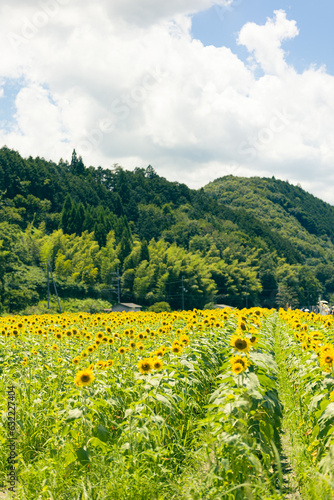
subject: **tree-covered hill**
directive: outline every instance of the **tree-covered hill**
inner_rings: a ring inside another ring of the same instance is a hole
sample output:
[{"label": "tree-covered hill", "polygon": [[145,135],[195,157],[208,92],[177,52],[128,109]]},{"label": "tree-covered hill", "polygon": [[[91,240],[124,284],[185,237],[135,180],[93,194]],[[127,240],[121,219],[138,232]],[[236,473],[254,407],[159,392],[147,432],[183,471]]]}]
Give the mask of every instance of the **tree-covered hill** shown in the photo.
[{"label": "tree-covered hill", "polygon": [[318,236],[327,235],[334,243],[334,207],[305,191],[299,186],[292,185],[287,181],[283,181],[273,178],[263,178],[253,177],[249,178],[235,177],[230,175],[216,180],[206,186],[204,190],[220,200],[219,202],[232,208],[244,208],[255,213],[257,217],[271,224],[275,223],[275,227],[281,230],[288,219],[295,227],[300,227],[295,223],[296,221],[309,233]]},{"label": "tree-covered hill", "polygon": [[158,175],[151,166],[128,171],[115,164],[111,169],[86,166],[74,150],[71,163],[61,160],[58,164],[39,158],[22,158],[19,153],[5,147],[0,150],[0,294],[1,310],[8,312],[17,312],[46,298],[47,289],[45,266],[48,260],[61,297],[81,298],[94,297],[116,301],[115,280],[120,279],[122,301],[138,302],[146,307],[158,302],[166,302],[173,308],[194,308],[221,302],[240,307],[258,305],[273,307],[280,305],[305,306],[316,302],[321,292],[328,298],[334,291],[333,267],[334,245],[334,208],[295,186],[273,179],[224,177],[199,190],[193,190],[177,182],[170,182]]},{"label": "tree-covered hill", "polygon": [[331,262],[334,240],[334,207],[305,191],[299,186],[292,185],[287,181],[283,181],[273,178],[260,178],[256,177],[248,178],[227,176],[216,180],[205,187],[206,192],[221,204],[234,209],[243,209],[257,217],[261,221],[267,224],[283,237],[288,238],[295,248],[303,255],[304,259],[321,258],[327,254],[327,261]]}]

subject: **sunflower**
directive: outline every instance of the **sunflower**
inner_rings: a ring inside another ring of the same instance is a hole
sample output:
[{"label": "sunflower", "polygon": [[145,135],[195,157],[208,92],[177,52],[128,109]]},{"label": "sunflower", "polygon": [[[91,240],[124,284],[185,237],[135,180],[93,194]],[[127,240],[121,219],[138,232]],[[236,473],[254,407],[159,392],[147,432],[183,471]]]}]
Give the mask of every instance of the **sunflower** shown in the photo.
[{"label": "sunflower", "polygon": [[251,363],[249,359],[246,356],[236,355],[230,359],[230,363],[232,364],[232,370],[234,364],[241,364],[244,370],[245,370],[249,367]]},{"label": "sunflower", "polygon": [[100,360],[101,361],[97,361],[96,366],[98,369],[103,369],[105,366],[105,362]]},{"label": "sunflower", "polygon": [[243,365],[241,363],[237,362],[232,365],[232,370],[234,374],[238,374],[244,371],[245,369]]},{"label": "sunflower", "polygon": [[96,339],[102,340],[105,335],[103,332],[98,332],[96,335]]},{"label": "sunflower", "polygon": [[233,335],[231,339],[230,345],[234,347],[234,349],[238,350],[239,351],[246,352],[250,350],[251,344],[250,339],[249,339],[246,337],[239,336],[237,335]]},{"label": "sunflower", "polygon": [[125,348],[124,347],[120,347],[118,350],[119,355],[120,354],[124,354],[125,352]]},{"label": "sunflower", "polygon": [[322,352],[320,356],[320,364],[321,366],[325,366],[327,368],[332,368],[334,363],[334,349],[332,350],[330,350]]},{"label": "sunflower", "polygon": [[134,349],[136,346],[136,342],[134,341],[130,341],[129,345],[131,349]]},{"label": "sunflower", "polygon": [[247,329],[247,325],[246,321],[247,321],[245,317],[242,317],[242,318],[239,324],[239,328],[243,331],[246,331]]},{"label": "sunflower", "polygon": [[136,346],[139,350],[143,350],[144,349],[144,345],[141,343],[137,343]]},{"label": "sunflower", "polygon": [[139,361],[138,366],[140,372],[144,375],[148,374],[152,369],[153,368],[153,364],[152,359],[148,358],[146,358],[144,359]]},{"label": "sunflower", "polygon": [[184,334],[180,336],[180,342],[185,345],[188,345],[190,340],[188,336]]},{"label": "sunflower", "polygon": [[109,344],[113,344],[114,343],[114,339],[113,338],[109,338],[108,341]]},{"label": "sunflower", "polygon": [[152,360],[153,365],[153,369],[158,370],[162,369],[163,367],[163,361],[157,357],[154,357]]},{"label": "sunflower", "polygon": [[157,349],[155,352],[155,356],[158,357],[162,358],[164,354],[164,350],[160,348],[161,349]]},{"label": "sunflower", "polygon": [[96,346],[94,345],[92,345],[88,347],[87,350],[90,354],[91,353],[96,349]]},{"label": "sunflower", "polygon": [[76,374],[75,381],[75,385],[79,387],[86,386],[90,385],[94,380],[95,378],[93,373],[91,369],[84,369],[80,371]]},{"label": "sunflower", "polygon": [[57,345],[53,345],[52,348],[53,351],[58,351],[58,346]]},{"label": "sunflower", "polygon": [[65,333],[65,334],[68,338],[72,337],[72,331],[71,330],[67,330]]},{"label": "sunflower", "polygon": [[178,354],[182,352],[182,350],[181,346],[177,344],[173,344],[172,348],[171,349],[172,352],[176,354]]},{"label": "sunflower", "polygon": [[108,359],[110,360],[106,360],[108,361],[106,362],[108,367],[113,365],[114,363],[115,362],[111,359]]},{"label": "sunflower", "polygon": [[72,362],[73,364],[77,364],[79,363],[81,358],[79,357],[81,356],[76,356],[78,357],[73,358]]},{"label": "sunflower", "polygon": [[252,346],[253,346],[258,342],[258,338],[254,335],[253,336],[249,338],[249,342],[250,341]]},{"label": "sunflower", "polygon": [[55,339],[56,338],[59,340],[61,340],[63,336],[64,335],[60,332],[56,332],[58,333],[55,333],[54,337],[55,335]]},{"label": "sunflower", "polygon": [[323,345],[320,349],[321,353],[326,352],[330,352],[334,349],[332,345],[330,344],[327,344]]}]

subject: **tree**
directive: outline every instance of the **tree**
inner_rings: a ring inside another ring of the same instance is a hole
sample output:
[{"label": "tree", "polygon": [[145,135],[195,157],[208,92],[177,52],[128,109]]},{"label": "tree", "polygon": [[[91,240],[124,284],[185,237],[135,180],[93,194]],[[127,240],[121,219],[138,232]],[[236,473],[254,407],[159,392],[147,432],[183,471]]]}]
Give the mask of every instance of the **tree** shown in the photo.
[{"label": "tree", "polygon": [[72,153],[72,157],[70,167],[71,172],[75,175],[82,175],[85,173],[85,169],[81,155],[78,159],[75,149],[74,149]]},{"label": "tree", "polygon": [[74,234],[72,233],[76,231],[72,231],[73,227],[75,223],[75,209],[71,196],[68,194],[65,199],[63,207],[61,214],[61,221],[60,226],[61,228],[65,234]]},{"label": "tree", "polygon": [[144,240],[141,242],[140,257],[140,261],[147,260],[148,262],[150,258],[149,256],[149,252],[148,245],[146,240]]},{"label": "tree", "polygon": [[284,283],[281,283],[278,288],[278,291],[276,297],[276,303],[279,307],[287,309],[289,307],[292,309],[296,308],[299,304],[298,297],[294,289],[290,287]]}]

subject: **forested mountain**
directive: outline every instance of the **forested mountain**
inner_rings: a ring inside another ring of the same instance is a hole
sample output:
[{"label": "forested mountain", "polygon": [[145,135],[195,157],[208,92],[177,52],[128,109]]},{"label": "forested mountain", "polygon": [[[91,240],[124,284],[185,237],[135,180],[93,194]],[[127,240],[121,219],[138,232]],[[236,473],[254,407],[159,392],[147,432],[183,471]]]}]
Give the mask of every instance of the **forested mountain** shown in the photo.
[{"label": "forested mountain", "polygon": [[46,261],[50,266],[61,298],[103,298],[116,303],[115,285],[119,275],[122,301],[134,301],[146,306],[165,301],[174,309],[201,307],[221,302],[239,307],[255,305],[274,307],[279,305],[304,306],[316,303],[320,293],[328,299],[334,292],[333,264],[334,250],[334,208],[295,186],[273,179],[224,177],[199,190],[191,190],[186,185],[169,181],[157,175],[151,166],[128,171],[115,164],[112,170],[85,166],[74,150],[70,164],[62,160],[57,164],[38,158],[23,158],[16,152],[5,147],[0,150],[0,302],[2,312],[18,312],[45,299],[47,292]]}]

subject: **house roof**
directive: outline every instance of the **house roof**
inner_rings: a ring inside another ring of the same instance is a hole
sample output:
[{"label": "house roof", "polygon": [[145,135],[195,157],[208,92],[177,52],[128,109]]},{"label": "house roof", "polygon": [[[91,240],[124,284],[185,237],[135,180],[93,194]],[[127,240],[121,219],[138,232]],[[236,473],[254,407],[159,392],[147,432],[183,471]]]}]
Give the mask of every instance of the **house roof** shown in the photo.
[{"label": "house roof", "polygon": [[143,306],[133,303],[120,303],[116,305],[121,305],[131,308],[139,308],[137,307],[141,308]]}]

